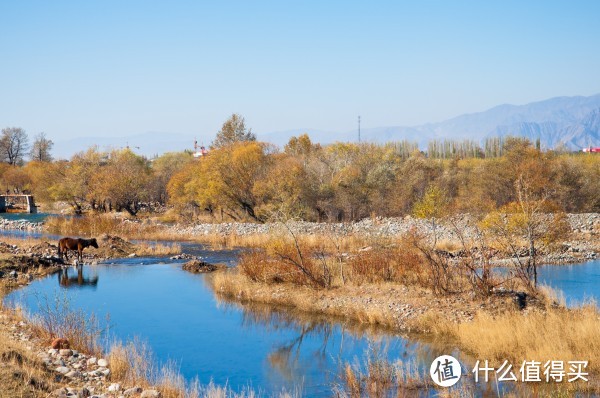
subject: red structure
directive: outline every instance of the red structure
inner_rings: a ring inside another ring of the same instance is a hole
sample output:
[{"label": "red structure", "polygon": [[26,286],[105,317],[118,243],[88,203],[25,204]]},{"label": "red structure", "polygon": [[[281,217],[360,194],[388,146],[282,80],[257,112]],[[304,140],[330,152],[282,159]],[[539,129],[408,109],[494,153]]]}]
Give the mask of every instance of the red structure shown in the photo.
[{"label": "red structure", "polygon": [[194,155],[193,153],[194,158],[198,158],[204,156],[208,155],[208,151],[204,146],[200,146],[198,149],[198,144],[196,140],[194,143]]},{"label": "red structure", "polygon": [[581,151],[585,152],[592,153],[600,153],[600,147],[587,147],[589,148],[585,148]]}]

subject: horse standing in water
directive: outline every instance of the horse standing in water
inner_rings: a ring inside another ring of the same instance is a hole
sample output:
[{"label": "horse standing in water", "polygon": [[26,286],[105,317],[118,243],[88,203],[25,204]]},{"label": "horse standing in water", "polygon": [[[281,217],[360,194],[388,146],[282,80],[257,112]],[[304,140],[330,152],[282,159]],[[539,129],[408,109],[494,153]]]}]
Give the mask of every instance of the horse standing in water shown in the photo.
[{"label": "horse standing in water", "polygon": [[64,255],[64,259],[68,261],[68,250],[77,250],[78,254],[78,262],[82,263],[82,253],[85,248],[90,247],[98,248],[97,242],[95,238],[89,239],[77,238],[73,238],[67,237],[59,240],[58,247],[58,257],[62,260]]}]

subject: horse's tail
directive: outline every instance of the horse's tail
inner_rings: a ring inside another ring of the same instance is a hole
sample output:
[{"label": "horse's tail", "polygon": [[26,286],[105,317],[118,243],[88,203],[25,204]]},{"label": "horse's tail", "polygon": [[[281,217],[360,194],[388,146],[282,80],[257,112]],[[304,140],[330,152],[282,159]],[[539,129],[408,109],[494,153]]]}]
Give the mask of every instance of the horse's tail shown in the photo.
[{"label": "horse's tail", "polygon": [[63,239],[59,240],[58,245],[58,257],[61,258],[62,254],[61,245],[62,247],[62,240]]}]

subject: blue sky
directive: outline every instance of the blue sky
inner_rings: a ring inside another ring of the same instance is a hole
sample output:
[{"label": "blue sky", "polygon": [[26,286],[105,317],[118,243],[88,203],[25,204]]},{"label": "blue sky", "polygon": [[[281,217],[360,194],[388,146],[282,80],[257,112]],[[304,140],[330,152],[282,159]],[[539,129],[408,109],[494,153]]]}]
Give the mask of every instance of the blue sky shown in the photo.
[{"label": "blue sky", "polygon": [[3,1],[0,6],[0,126],[22,126],[32,135],[43,130],[54,141],[74,136],[129,135],[152,131],[190,134],[211,138],[231,112],[242,113],[255,132],[262,133],[299,128],[346,131],[356,128],[356,116],[361,114],[364,127],[418,124],[443,120],[460,114],[484,110],[503,103],[520,104],[562,95],[590,95],[600,93],[600,1],[555,2],[551,1],[393,1],[215,2],[185,1]]}]

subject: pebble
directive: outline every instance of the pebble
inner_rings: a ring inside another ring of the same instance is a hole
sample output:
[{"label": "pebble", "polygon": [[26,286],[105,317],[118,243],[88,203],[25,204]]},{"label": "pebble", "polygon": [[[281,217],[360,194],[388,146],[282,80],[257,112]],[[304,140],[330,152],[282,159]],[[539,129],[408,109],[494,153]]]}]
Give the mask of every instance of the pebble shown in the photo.
[{"label": "pebble", "polygon": [[156,390],[152,389],[148,389],[150,390],[144,390],[141,394],[140,398],[160,398],[161,396],[160,392]]},{"label": "pebble", "polygon": [[124,391],[123,394],[125,396],[129,396],[141,393],[142,392],[142,388],[138,386],[132,388],[130,388]]},{"label": "pebble", "polygon": [[108,392],[119,392],[121,389],[121,387],[119,383],[112,383],[108,388]]},{"label": "pebble", "polygon": [[104,359],[99,359],[97,362],[98,366],[103,367],[107,367],[108,365],[108,361]]}]

